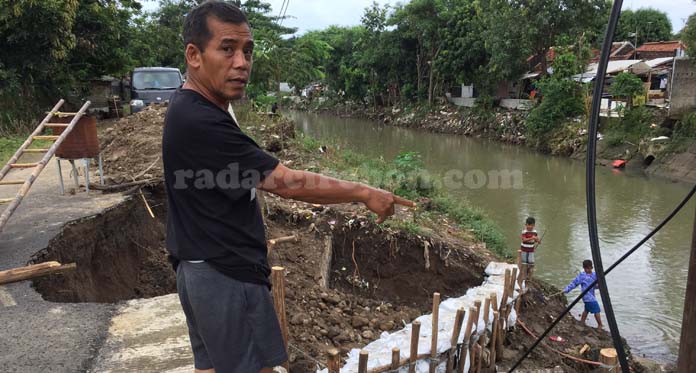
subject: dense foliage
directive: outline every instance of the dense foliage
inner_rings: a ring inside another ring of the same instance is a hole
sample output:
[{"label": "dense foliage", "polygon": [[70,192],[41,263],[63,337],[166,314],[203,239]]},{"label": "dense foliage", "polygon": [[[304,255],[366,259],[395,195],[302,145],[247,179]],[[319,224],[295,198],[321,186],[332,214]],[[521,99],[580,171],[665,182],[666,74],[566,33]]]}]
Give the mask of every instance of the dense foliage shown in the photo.
[{"label": "dense foliage", "polygon": [[[609,3],[604,0],[415,0],[383,6],[375,2],[365,9],[360,25],[351,27],[331,27],[297,36],[295,29],[283,26],[284,15],[279,17],[264,0],[233,0],[248,13],[256,42],[254,69],[248,93],[253,99],[279,90],[279,82],[287,82],[298,91],[314,83],[322,83],[336,99],[377,106],[394,104],[403,101],[421,101],[432,104],[455,86],[473,84],[479,97],[494,97],[499,82],[517,80],[521,74],[532,69],[529,57],[533,55],[545,74],[548,61],[544,56],[563,47],[574,49],[578,64],[586,62],[588,56],[576,52],[598,47],[608,14]],[[185,14],[201,0],[160,0],[158,9],[145,13],[136,0],[40,0],[11,1],[1,0],[0,5],[0,37],[4,42],[0,64],[0,130],[11,132],[62,96],[77,102],[86,96],[86,82],[106,74],[120,79],[136,66],[171,66],[185,69],[181,32]],[[638,23],[638,42],[669,39],[672,28],[664,13],[651,9],[623,12],[617,39],[628,39]],[[556,80],[541,81],[539,88],[550,98],[556,92],[575,95],[573,83]],[[692,19],[682,33],[687,43],[693,44],[694,23]],[[575,105],[557,110],[575,113]]]}]

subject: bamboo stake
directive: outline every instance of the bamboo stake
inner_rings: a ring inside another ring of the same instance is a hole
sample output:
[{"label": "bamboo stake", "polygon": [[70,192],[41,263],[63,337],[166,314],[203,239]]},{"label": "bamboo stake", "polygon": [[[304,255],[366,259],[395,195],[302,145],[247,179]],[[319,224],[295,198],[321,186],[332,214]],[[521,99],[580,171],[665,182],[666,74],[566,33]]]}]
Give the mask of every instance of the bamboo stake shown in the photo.
[{"label": "bamboo stake", "polygon": [[437,356],[437,343],[438,339],[439,317],[440,293],[433,293],[432,318],[432,326],[431,351],[430,356],[431,358],[429,370],[430,373],[435,373],[437,365],[435,359]]},{"label": "bamboo stake", "polygon": [[[287,321],[285,302],[284,268],[285,267],[272,267],[272,292],[276,314],[281,328],[281,332],[287,354],[288,346],[288,341],[289,333]],[[287,369],[289,369],[289,362],[286,362],[282,365]]]},{"label": "bamboo stake", "polygon": [[454,357],[458,340],[461,327],[462,327],[463,319],[465,312],[463,308],[458,309],[456,314],[454,328],[452,332],[451,343],[451,347],[448,358],[446,373],[452,373],[454,364]]},{"label": "bamboo stake", "polygon": [[[481,309],[481,301],[477,299],[474,303],[475,307],[473,320],[474,320],[473,328],[472,333],[473,334],[478,331],[479,318]],[[473,370],[475,359],[475,355],[473,354],[474,350],[474,344],[469,343],[469,353],[471,357],[470,364],[470,372],[473,372]]]},{"label": "bamboo stake", "polygon": [[486,298],[485,298],[484,302],[483,311],[484,329],[486,328],[489,320],[489,313],[490,309],[491,299],[490,297]]},{"label": "bamboo stake", "polygon": [[43,276],[61,273],[73,270],[77,267],[75,263],[73,263],[62,265],[58,262],[53,261],[2,271],[0,271],[0,285],[17,282]]},{"label": "bamboo stake", "polygon": [[508,288],[507,284],[509,283],[511,275],[511,273],[510,269],[506,269],[505,273],[505,277],[504,284],[505,284],[503,292],[501,299],[500,306],[497,308],[500,312],[507,303],[508,293]]},{"label": "bamboo stake", "polygon": [[493,311],[498,311],[497,293],[493,292],[490,295],[491,300],[491,304]]},{"label": "bamboo stake", "polygon": [[477,358],[477,363],[475,372],[478,373],[482,372],[481,371],[483,356],[483,349],[481,345],[477,345],[476,347],[478,359]]},{"label": "bamboo stake", "polygon": [[397,370],[399,368],[400,364],[400,349],[398,348],[393,348],[392,351],[392,359],[390,368],[393,370]]},{"label": "bamboo stake", "polygon": [[498,328],[498,334],[496,342],[497,356],[498,360],[502,359],[503,351],[503,343],[505,336],[505,328],[506,328],[505,324],[506,322],[505,317],[507,306],[499,313]]},{"label": "bamboo stake", "polygon": [[498,311],[493,311],[493,320],[492,335],[490,347],[490,351],[491,355],[489,363],[489,368],[494,367],[495,365],[497,353],[497,346],[498,332],[497,332],[499,321],[499,315]]},{"label": "bamboo stake", "polygon": [[418,345],[420,329],[421,325],[419,321],[414,321],[412,324],[411,342],[410,347],[409,369],[409,373],[415,373],[415,368],[416,362],[418,358]]},{"label": "bamboo stake", "polygon": [[358,373],[367,373],[368,358],[369,356],[368,352],[364,350],[361,350],[359,354],[359,364]]},{"label": "bamboo stake", "polygon": [[335,349],[330,349],[327,353],[327,363],[328,373],[340,373],[340,361],[338,353],[338,350],[334,348]]},{"label": "bamboo stake", "polygon": [[468,316],[467,323],[464,334],[463,345],[460,356],[461,356],[460,361],[457,368],[457,373],[463,373],[466,360],[466,356],[468,353],[472,328],[476,315],[475,313],[476,311],[474,307],[470,307],[468,311]]},{"label": "bamboo stake", "polygon": [[509,293],[511,298],[514,298],[515,287],[516,281],[517,283],[518,272],[518,268],[513,268],[512,273],[512,275],[510,281],[510,286]]}]

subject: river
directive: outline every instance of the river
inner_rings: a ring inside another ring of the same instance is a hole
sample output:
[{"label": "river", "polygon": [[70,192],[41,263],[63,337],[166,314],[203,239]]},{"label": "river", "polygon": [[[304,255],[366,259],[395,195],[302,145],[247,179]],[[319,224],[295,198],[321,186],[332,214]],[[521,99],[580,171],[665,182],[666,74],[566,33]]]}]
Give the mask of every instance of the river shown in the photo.
[{"label": "river", "polygon": [[[417,130],[387,126],[371,121],[305,113],[292,112],[298,129],[315,138],[338,144],[369,156],[391,159],[404,151],[415,151],[421,154],[427,170],[460,181],[448,190],[453,196],[466,199],[480,208],[501,227],[507,238],[510,253],[516,255],[525,218],[530,215],[537,219],[537,231],[545,237],[537,252],[535,275],[559,287],[565,286],[580,272],[583,259],[591,259],[586,216],[584,162],[541,154],[523,147],[453,135],[435,134]],[[673,221],[608,276],[608,284],[620,330],[635,353],[663,362],[675,362],[678,350],[695,202],[691,202]],[[637,242],[665,217],[690,189],[689,185],[597,167],[597,208],[600,242],[605,268],[612,263]],[[581,301],[572,312],[577,318],[583,309]],[[500,182],[499,175],[509,175],[511,182]],[[594,320],[588,316],[588,323],[595,326]],[[576,289],[571,295],[576,296],[580,293]]]}]

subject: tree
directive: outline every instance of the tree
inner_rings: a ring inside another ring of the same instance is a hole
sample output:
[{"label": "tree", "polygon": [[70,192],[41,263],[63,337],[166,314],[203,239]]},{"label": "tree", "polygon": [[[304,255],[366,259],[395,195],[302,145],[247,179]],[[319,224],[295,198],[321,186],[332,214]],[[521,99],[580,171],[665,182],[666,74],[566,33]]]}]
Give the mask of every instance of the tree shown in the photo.
[{"label": "tree", "polygon": [[696,56],[696,13],[689,17],[685,26],[681,32],[681,37],[682,41],[686,44],[689,55],[693,57]]},{"label": "tree", "polygon": [[482,16],[486,18],[486,28],[485,37],[487,49],[491,55],[490,71],[503,79],[516,79],[527,67],[525,63],[527,57],[533,55],[541,57],[541,73],[546,75],[548,64],[546,57],[551,47],[557,44],[561,36],[576,38],[581,35],[594,38],[598,33],[597,20],[605,18],[608,10],[608,3],[602,0],[484,0]]},{"label": "tree", "polygon": [[652,8],[642,8],[635,11],[629,10],[622,11],[614,40],[619,41],[630,41],[635,43],[637,33],[637,47],[647,42],[670,40],[672,35],[672,25],[666,13]]},{"label": "tree", "polygon": [[480,36],[484,33],[485,27],[482,15],[482,9],[477,1],[467,0],[450,3],[443,15],[447,24],[443,31],[442,51],[438,57],[437,66],[443,80],[449,82],[474,84],[478,86],[488,85],[487,79],[488,75],[485,70],[490,60],[490,54],[486,49],[485,40]]},{"label": "tree", "polygon": [[417,42],[416,60],[417,80],[417,87],[419,95],[424,90],[422,84],[428,82],[427,94],[428,102],[433,104],[435,75],[437,71],[437,61],[443,45],[442,33],[446,26],[446,21],[443,16],[446,7],[442,0],[413,0],[406,5],[398,7],[389,23],[394,24],[402,31]]},{"label": "tree", "polygon": [[526,124],[530,137],[538,141],[541,146],[556,128],[560,127],[565,119],[580,115],[584,112],[583,101],[581,97],[580,84],[569,77],[581,71],[581,67],[577,62],[577,57],[572,53],[565,53],[558,56],[553,62],[554,74],[543,78],[536,84],[542,97],[541,103],[532,110],[527,118]]},{"label": "tree", "polygon": [[640,78],[631,73],[626,72],[622,72],[615,77],[609,89],[611,95],[621,97],[625,97],[627,101],[627,109],[631,109],[633,106],[633,97],[640,94],[644,94],[645,90],[643,83]]}]

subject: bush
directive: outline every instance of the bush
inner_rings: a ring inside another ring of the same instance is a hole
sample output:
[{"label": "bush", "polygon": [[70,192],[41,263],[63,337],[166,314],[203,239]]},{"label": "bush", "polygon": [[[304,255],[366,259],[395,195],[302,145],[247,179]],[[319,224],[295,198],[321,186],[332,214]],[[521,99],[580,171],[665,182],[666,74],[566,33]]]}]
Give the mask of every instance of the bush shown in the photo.
[{"label": "bush", "polygon": [[572,80],[564,79],[558,79],[554,77],[547,77],[535,84],[543,97],[541,103],[531,111],[526,121],[528,133],[531,137],[541,143],[544,143],[548,138],[553,130],[560,127],[567,118],[581,115],[584,111],[583,102],[581,98],[578,83]]},{"label": "bush", "polygon": [[673,134],[673,138],[689,138],[696,139],[696,113],[691,113],[684,116],[681,120],[676,123]]}]

